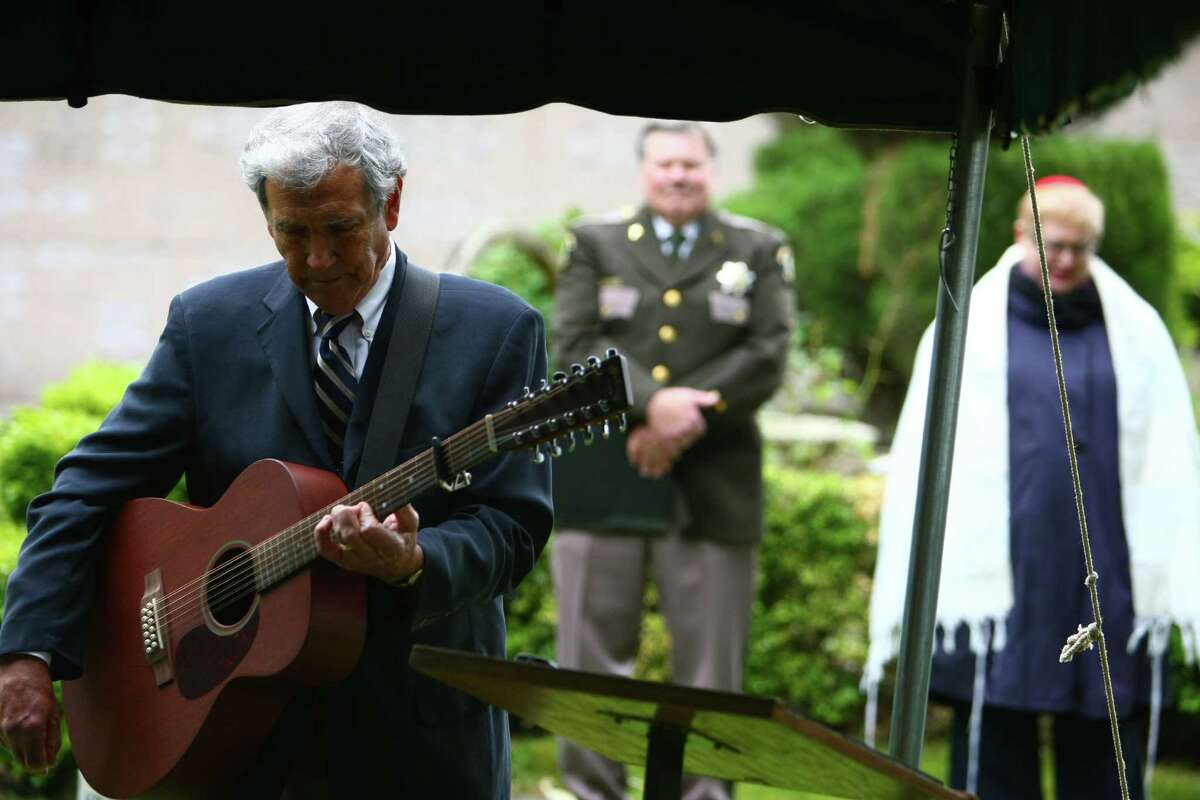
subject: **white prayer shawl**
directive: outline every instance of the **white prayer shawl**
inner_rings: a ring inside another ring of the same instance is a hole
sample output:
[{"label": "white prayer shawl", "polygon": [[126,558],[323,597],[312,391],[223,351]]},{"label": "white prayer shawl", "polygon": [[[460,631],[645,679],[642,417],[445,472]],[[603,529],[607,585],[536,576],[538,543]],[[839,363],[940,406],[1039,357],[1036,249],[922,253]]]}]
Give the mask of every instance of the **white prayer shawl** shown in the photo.
[{"label": "white prayer shawl", "polygon": [[[1189,393],[1175,348],[1158,314],[1100,259],[1092,255],[1090,266],[1102,305],[1117,387],[1119,470],[1125,530],[1129,547],[1135,622],[1134,635],[1127,644],[1131,648],[1149,632],[1150,654],[1162,657],[1172,622],[1181,627],[1188,662],[1196,660],[1200,633],[1200,451]],[[1004,647],[1004,623],[1014,601],[1008,539],[1010,531],[1007,318],[1010,271],[1022,256],[1015,244],[977,284],[972,292],[936,620],[948,647],[953,647],[953,633],[962,622],[971,630],[971,649],[978,654]],[[876,690],[885,664],[897,654],[907,582],[917,484],[929,380],[933,329],[931,325],[922,338],[892,448],[880,526],[878,556],[870,607],[870,645],[863,681],[865,689]],[[1021,356],[1052,359],[1051,349]],[[1084,581],[1082,570],[1062,580]],[[984,641],[988,623],[995,626],[990,642]],[[1062,417],[1057,403],[1044,412]],[[1078,538],[1078,530],[1061,532]]]}]

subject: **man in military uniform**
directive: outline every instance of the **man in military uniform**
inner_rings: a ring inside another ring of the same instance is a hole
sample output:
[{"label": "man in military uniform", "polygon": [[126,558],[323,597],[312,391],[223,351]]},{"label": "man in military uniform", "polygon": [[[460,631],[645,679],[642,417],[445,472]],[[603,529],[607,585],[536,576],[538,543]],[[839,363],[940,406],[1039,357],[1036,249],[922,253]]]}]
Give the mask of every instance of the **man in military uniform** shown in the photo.
[{"label": "man in military uniform", "polygon": [[[646,205],[639,211],[577,224],[568,242],[570,255],[557,283],[554,336],[559,367],[614,346],[627,357],[635,399],[628,433],[556,464],[556,501],[560,527],[553,547],[552,566],[560,615],[558,658],[566,667],[629,675],[637,653],[646,570],[655,580],[673,645],[672,676],[677,684],[740,691],[762,517],[761,439],[753,415],[781,383],[793,326],[792,260],[783,235],[771,227],[709,208],[715,149],[705,129],[694,123],[652,123],[642,130],[637,149]],[[569,789],[583,800],[624,797],[624,768],[564,741],[559,763]],[[729,786],[707,778],[684,783],[688,800],[728,798]]]}]

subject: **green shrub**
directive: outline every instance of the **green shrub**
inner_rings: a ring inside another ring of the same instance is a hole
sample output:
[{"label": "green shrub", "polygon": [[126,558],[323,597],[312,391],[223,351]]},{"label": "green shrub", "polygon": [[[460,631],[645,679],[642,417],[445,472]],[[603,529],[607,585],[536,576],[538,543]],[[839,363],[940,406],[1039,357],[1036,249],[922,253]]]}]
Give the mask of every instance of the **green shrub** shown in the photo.
[{"label": "green shrub", "polygon": [[838,475],[771,468],[766,471],[766,536],[760,551],[760,579],[752,622],[745,685],[749,693],[778,696],[805,715],[844,731],[859,722],[863,700],[857,687],[866,653],[868,604],[874,557],[872,528],[878,479],[847,479]]},{"label": "green shrub", "polygon": [[78,411],[44,408],[18,408],[0,431],[0,509],[10,520],[23,521],[28,504],[33,498],[49,489],[53,480],[55,465],[84,436],[96,430],[101,418]]},{"label": "green shrub", "polygon": [[552,318],[553,297],[556,274],[563,256],[568,227],[581,213],[576,209],[570,209],[560,219],[542,223],[532,232],[517,230],[498,235],[482,249],[467,270],[470,276],[503,286],[527,301],[542,314],[548,327]]},{"label": "green shrub", "polygon": [[1181,301],[1185,332],[1181,343],[1190,348],[1200,347],[1200,214],[1182,214],[1179,219],[1179,226],[1176,237],[1177,275],[1178,290]]},{"label": "green shrub", "polygon": [[507,627],[507,648],[511,658],[519,654],[528,654],[550,659],[555,657],[555,635],[557,623],[557,612],[549,566],[553,537],[549,542],[531,572],[522,582],[516,592],[505,597],[505,611]]},{"label": "green shrub", "polygon": [[[874,549],[871,523],[877,514],[878,479],[849,479],[836,475],[772,467],[764,473],[767,485],[766,534],[760,550],[759,586],[755,603],[746,666],[745,691],[777,696],[812,718],[847,731],[859,722],[863,700],[857,689],[866,649],[866,616]],[[545,554],[531,574],[507,601],[509,655],[526,652],[553,659],[557,613]],[[656,681],[670,680],[670,642],[665,623],[657,607],[657,595],[652,585],[645,594],[641,642],[634,675]]]},{"label": "green shrub", "polygon": [[126,387],[140,374],[140,368],[134,364],[102,362],[90,362],[75,368],[65,380],[48,386],[42,393],[42,407],[81,412],[103,419],[122,397]]},{"label": "green shrub", "polygon": [[[28,502],[51,487],[56,464],[85,436],[95,431],[108,413],[120,401],[126,387],[139,373],[135,365],[94,362],[78,367],[64,381],[46,387],[40,407],[16,409],[9,420],[0,425],[0,512],[17,521],[23,521]],[[186,500],[185,484],[181,481],[168,496],[175,500]]]},{"label": "green shrub", "polygon": [[[920,335],[934,316],[939,288],[938,241],[946,216],[949,139],[909,136],[882,137],[869,146],[851,133],[806,125],[788,131],[759,151],[754,186],[728,200],[732,210],[768,221],[786,231],[795,248],[797,301],[810,345],[844,347],[851,370],[861,378],[860,400],[883,388],[884,407],[873,409],[880,422],[894,422]],[[1162,154],[1154,144],[1052,137],[1032,143],[1036,174],[1069,173],[1080,177],[1106,202],[1107,229],[1099,254],[1160,312],[1177,339],[1185,334],[1175,279],[1175,239],[1166,169]],[[990,154],[982,209],[976,275],[983,274],[1011,242],[1016,205],[1026,188],[1023,161],[1018,146],[1005,151],[996,146]]]}]

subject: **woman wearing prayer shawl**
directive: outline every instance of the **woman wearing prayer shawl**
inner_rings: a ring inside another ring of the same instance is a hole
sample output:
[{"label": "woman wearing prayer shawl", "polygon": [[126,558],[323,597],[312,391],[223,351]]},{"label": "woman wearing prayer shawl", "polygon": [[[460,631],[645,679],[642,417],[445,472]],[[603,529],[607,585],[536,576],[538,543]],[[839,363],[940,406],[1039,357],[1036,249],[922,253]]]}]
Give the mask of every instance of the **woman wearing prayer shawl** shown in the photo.
[{"label": "woman wearing prayer shawl", "polygon": [[[1102,677],[1096,649],[1059,664],[1066,636],[1093,622],[1043,296],[1031,203],[1027,194],[1018,207],[1014,244],[978,283],[972,294],[937,615],[938,634],[931,679],[931,695],[954,706],[950,783],[989,800],[1040,798],[1038,716],[1052,716],[1055,778],[1058,799],[1120,797]],[[1088,531],[1097,572],[1101,609],[1131,796],[1141,798],[1144,765],[1153,762],[1162,689],[1162,659],[1173,623],[1181,627],[1188,659],[1195,661],[1200,623],[1200,488],[1200,449],[1188,390],[1172,342],[1158,314],[1094,253],[1103,231],[1103,206],[1084,184],[1069,176],[1051,176],[1035,184],[1066,377]],[[894,441],[883,511],[870,623],[871,643],[864,681],[872,718],[883,666],[896,654],[907,575],[930,363],[932,326],[922,340]]]}]

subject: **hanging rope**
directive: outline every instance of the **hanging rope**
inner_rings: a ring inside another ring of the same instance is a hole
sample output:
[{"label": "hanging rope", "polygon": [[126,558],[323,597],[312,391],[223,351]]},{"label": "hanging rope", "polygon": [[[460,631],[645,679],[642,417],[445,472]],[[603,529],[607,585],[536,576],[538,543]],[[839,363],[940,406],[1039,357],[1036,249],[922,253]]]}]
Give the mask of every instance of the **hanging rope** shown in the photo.
[{"label": "hanging rope", "polygon": [[1028,134],[1021,137],[1027,184],[1031,199],[1035,234],[1040,263],[1044,302],[1046,307],[1060,402],[1071,472],[1074,496],[1087,574],[1085,584],[1088,588],[1095,622],[1071,635],[1060,657],[1060,661],[1069,661],[1077,653],[1090,648],[1094,642],[1098,647],[1109,721],[1123,800],[1130,798],[1122,749],[1103,627],[1097,583],[1099,576],[1095,571],[1092,551],[1086,523],[1079,469],[1071,420],[1050,282],[1034,183],[1034,176]]}]

